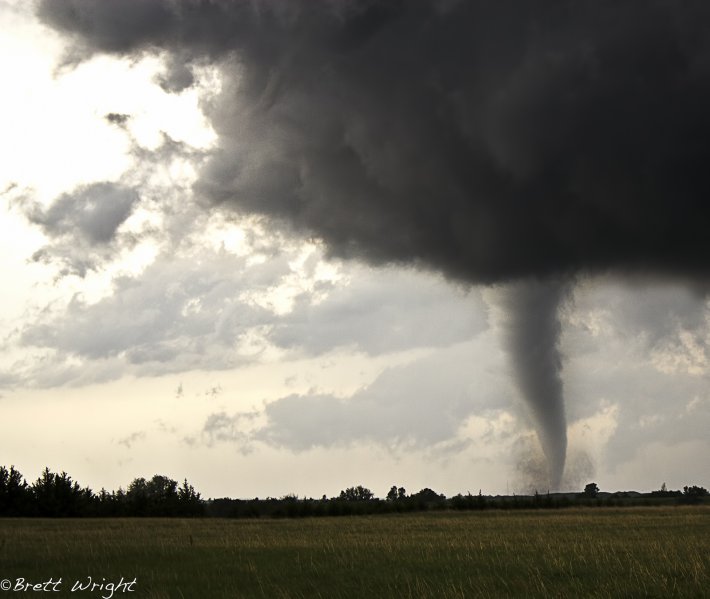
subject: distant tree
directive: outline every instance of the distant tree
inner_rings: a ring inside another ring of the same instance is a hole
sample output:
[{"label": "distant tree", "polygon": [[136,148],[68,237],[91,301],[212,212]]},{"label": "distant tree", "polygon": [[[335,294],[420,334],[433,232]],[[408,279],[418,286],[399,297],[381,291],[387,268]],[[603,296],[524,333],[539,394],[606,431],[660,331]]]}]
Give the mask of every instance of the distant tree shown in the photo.
[{"label": "distant tree", "polygon": [[[126,495],[128,511],[130,515],[139,516],[172,516],[182,513],[182,507],[178,490],[178,483],[174,480],[162,475],[154,475],[149,481],[142,477],[134,479],[129,486]],[[183,494],[190,495],[190,488],[188,484],[186,489],[181,489]]]},{"label": "distant tree", "polygon": [[599,492],[599,488],[596,483],[591,482],[587,484],[584,489],[584,496],[592,498],[596,498]]},{"label": "distant tree", "polygon": [[5,466],[0,466],[0,515],[5,516],[18,516],[26,514],[28,506],[27,504],[30,494],[27,483],[21,473],[12,466],[8,470]]},{"label": "distant tree", "polygon": [[374,494],[368,489],[359,484],[357,487],[351,487],[341,491],[339,497],[339,499],[347,501],[368,501],[374,499]]},{"label": "distant tree", "polygon": [[125,494],[125,503],[129,516],[145,516],[149,515],[149,498],[146,478],[140,477],[135,479],[129,484]]},{"label": "distant tree", "polygon": [[665,498],[681,496],[682,492],[678,490],[674,491],[675,490],[668,490],[666,483],[664,482],[659,490],[651,491],[650,495],[654,497],[658,497]]},{"label": "distant tree", "polygon": [[184,479],[182,486],[178,490],[178,500],[185,502],[190,502],[200,500],[200,493],[196,492],[193,486],[188,483],[187,479]]},{"label": "distant tree", "polygon": [[120,486],[117,491],[112,492],[109,501],[109,509],[116,515],[128,515],[128,504],[127,493]]},{"label": "distant tree", "polygon": [[147,491],[152,500],[157,503],[161,503],[174,502],[178,496],[177,489],[178,483],[174,480],[162,475],[154,475],[147,484]]},{"label": "distant tree", "polygon": [[14,467],[0,466],[0,516],[37,516],[54,517],[105,516],[187,516],[204,515],[205,503],[186,478],[180,488],[175,480],[157,474],[149,480],[141,477],[133,480],[125,493],[121,488],[111,493],[102,488],[97,495],[89,487],[83,488],[65,472],[54,473],[47,466],[36,481],[30,485]]},{"label": "distant tree", "polygon": [[389,491],[386,497],[387,501],[392,501],[405,499],[407,497],[405,487],[400,487],[392,486]]},{"label": "distant tree", "polygon": [[437,493],[429,488],[424,488],[417,493],[410,496],[414,499],[423,500],[421,501],[438,503],[446,500],[445,495]]},{"label": "distant tree", "polygon": [[204,505],[201,499],[200,493],[196,492],[193,486],[188,483],[187,479],[184,479],[183,483],[177,492],[177,494],[179,505],[179,511],[181,515],[202,515],[204,512]]},{"label": "distant tree", "polygon": [[66,472],[58,474],[52,472],[46,467],[41,475],[30,488],[38,515],[53,517],[68,517],[86,515],[89,507],[94,497],[90,489],[82,489],[78,483],[74,482]]},{"label": "distant tree", "polygon": [[684,486],[683,491],[683,495],[687,497],[703,497],[708,495],[708,490],[702,487],[694,485],[692,486]]},{"label": "distant tree", "polygon": [[417,509],[425,510],[432,509],[440,509],[445,505],[446,498],[443,494],[439,494],[429,488],[425,488],[411,495],[408,501]]}]

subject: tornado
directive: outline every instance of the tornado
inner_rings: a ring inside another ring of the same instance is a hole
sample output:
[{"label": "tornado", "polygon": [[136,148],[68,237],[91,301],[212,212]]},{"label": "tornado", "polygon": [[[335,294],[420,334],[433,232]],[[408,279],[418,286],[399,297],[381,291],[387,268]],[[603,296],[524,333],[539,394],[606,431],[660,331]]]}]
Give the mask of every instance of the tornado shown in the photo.
[{"label": "tornado", "polygon": [[569,281],[550,281],[526,280],[510,284],[501,291],[500,306],[503,310],[505,343],[513,368],[513,378],[528,409],[548,464],[550,489],[558,490],[563,476],[567,449],[567,432],[563,386],[561,375],[562,361],[559,346],[561,328],[559,311],[569,296],[571,285]]}]

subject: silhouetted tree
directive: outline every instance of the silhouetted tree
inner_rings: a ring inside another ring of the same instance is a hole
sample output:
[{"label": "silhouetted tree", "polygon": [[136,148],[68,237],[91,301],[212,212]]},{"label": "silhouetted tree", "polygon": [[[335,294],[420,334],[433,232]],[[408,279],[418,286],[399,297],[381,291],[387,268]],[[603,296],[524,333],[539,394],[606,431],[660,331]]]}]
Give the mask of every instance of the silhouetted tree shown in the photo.
[{"label": "silhouetted tree", "polygon": [[591,498],[596,498],[599,492],[599,488],[596,483],[591,482],[587,484],[584,489],[584,496]]},{"label": "silhouetted tree", "polygon": [[368,501],[374,498],[374,494],[370,490],[360,485],[356,487],[351,487],[341,491],[338,499],[349,501]]},{"label": "silhouetted tree", "polygon": [[661,486],[660,490],[653,491],[649,494],[654,497],[668,498],[669,497],[676,497],[682,495],[681,491],[675,491],[671,490],[669,491],[665,482]]},{"label": "silhouetted tree", "polygon": [[124,516],[128,515],[128,500],[126,491],[119,487],[117,491],[112,492],[110,497],[108,506],[114,515],[119,515]]},{"label": "silhouetted tree", "polygon": [[149,515],[149,499],[146,478],[140,477],[133,480],[129,485],[126,492],[125,497],[128,515],[135,516],[145,516]]},{"label": "silhouetted tree", "polygon": [[436,493],[436,492],[429,488],[424,488],[417,493],[412,495],[411,497],[428,502],[432,502],[436,503],[445,501],[446,498],[445,495]]},{"label": "silhouetted tree", "polygon": [[427,510],[432,509],[441,509],[445,506],[446,498],[443,494],[439,494],[429,488],[425,488],[412,495],[407,500],[410,506],[410,509]]},{"label": "silhouetted tree", "polygon": [[703,487],[694,485],[692,486],[684,486],[683,491],[683,495],[689,497],[703,497],[708,495],[708,491]]},{"label": "silhouetted tree", "polygon": [[406,498],[406,492],[405,488],[401,487],[392,486],[389,491],[386,497],[387,500],[390,501],[402,500]]},{"label": "silhouetted tree", "polygon": [[193,486],[188,483],[187,479],[184,479],[182,486],[177,491],[179,506],[179,511],[181,515],[192,516],[204,514],[204,508],[200,493],[196,492]]},{"label": "silhouetted tree", "polygon": [[178,483],[174,480],[162,475],[154,475],[146,485],[149,501],[149,510],[151,515],[162,516],[170,516],[177,515],[179,510],[177,489]]},{"label": "silhouetted tree", "polygon": [[180,499],[181,495],[187,499],[191,497],[193,503],[200,498],[196,495],[193,488],[186,482],[178,493],[178,485],[176,481],[165,476],[155,475],[148,481],[143,477],[134,479],[130,484],[126,493],[128,515],[141,516],[172,516],[184,513],[182,508],[185,504]]},{"label": "silhouetted tree", "polygon": [[18,516],[27,514],[28,502],[30,495],[27,483],[21,473],[12,466],[8,470],[5,466],[0,466],[0,515],[7,516]]},{"label": "silhouetted tree", "polygon": [[94,516],[187,516],[203,515],[205,503],[186,479],[179,488],[177,482],[165,476],[156,475],[149,480],[141,477],[133,480],[125,493],[121,488],[111,493],[102,488],[97,495],[89,488],[83,488],[65,472],[57,474],[46,468],[32,485],[28,485],[21,473],[13,467],[0,466],[0,516],[36,516],[59,517]]},{"label": "silhouetted tree", "polygon": [[60,474],[53,473],[46,467],[42,474],[32,486],[31,491],[34,500],[33,502],[38,515],[53,517],[69,517],[86,515],[94,495],[90,489],[82,489],[65,471]]}]

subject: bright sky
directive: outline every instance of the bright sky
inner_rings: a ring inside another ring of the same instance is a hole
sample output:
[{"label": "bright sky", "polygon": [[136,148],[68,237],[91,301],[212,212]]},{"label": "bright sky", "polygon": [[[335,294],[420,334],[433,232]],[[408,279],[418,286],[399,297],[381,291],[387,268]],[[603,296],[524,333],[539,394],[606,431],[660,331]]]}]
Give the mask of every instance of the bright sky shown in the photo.
[{"label": "bright sky", "polygon": [[[200,106],[219,90],[219,72],[200,70],[196,85],[176,94],[161,89],[162,57],[150,55],[137,62],[99,56],[77,66],[61,65],[66,47],[57,34],[37,24],[27,3],[0,1],[0,72],[4,73],[0,115],[0,264],[6,279],[0,305],[3,349],[0,360],[0,434],[3,460],[32,480],[48,465],[95,489],[125,487],[134,477],[161,474],[190,481],[206,497],[322,496],[361,483],[383,497],[393,483],[413,492],[427,486],[444,493],[527,491],[541,481],[542,458],[530,419],[510,380],[510,370],[500,342],[499,319],[492,290],[455,287],[434,274],[326,260],[318,243],[278,235],[267,224],[203,204],[192,188],[202,159],[219,144]],[[563,487],[577,490],[594,479],[602,490],[675,488],[710,482],[710,456],[709,316],[707,301],[681,286],[582,281],[564,315],[562,343],[570,443]],[[124,123],[108,122],[108,114],[127,115]]]}]

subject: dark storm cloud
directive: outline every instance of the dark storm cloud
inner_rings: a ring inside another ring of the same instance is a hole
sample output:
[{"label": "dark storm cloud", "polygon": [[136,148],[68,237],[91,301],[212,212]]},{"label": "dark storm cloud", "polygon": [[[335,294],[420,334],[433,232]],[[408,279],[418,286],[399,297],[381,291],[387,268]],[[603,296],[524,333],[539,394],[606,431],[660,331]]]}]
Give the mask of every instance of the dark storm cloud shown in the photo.
[{"label": "dark storm cloud", "polygon": [[276,217],[323,238],[333,253],[378,262],[416,262],[465,280],[491,282],[519,276],[614,268],[707,270],[706,209],[710,84],[710,46],[706,35],[710,14],[704,3],[579,1],[515,2],[357,1],[193,1],[44,0],[38,13],[47,24],[73,35],[87,52],[136,53],[151,49],[168,51],[184,64],[208,59],[223,65],[224,90],[208,109],[222,148],[202,172],[199,188],[215,201]]}]

